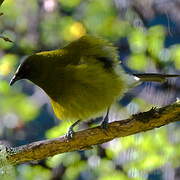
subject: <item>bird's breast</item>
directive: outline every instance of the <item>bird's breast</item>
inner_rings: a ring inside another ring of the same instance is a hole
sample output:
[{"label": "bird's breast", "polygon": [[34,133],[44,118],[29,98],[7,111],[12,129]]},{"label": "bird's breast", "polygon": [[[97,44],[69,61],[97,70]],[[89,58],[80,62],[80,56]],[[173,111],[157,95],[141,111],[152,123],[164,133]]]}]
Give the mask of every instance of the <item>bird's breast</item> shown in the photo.
[{"label": "bird's breast", "polygon": [[69,120],[73,121],[78,120],[84,120],[99,116],[101,116],[107,109],[109,107],[121,96],[125,89],[125,83],[120,75],[115,73],[114,71],[109,71],[105,70],[102,66],[94,65],[89,65],[83,64],[78,66],[70,65],[63,69],[59,70],[59,73],[56,74],[56,81],[52,81],[49,85],[54,88],[45,88],[46,93],[50,96],[52,106],[57,117],[62,120]]}]

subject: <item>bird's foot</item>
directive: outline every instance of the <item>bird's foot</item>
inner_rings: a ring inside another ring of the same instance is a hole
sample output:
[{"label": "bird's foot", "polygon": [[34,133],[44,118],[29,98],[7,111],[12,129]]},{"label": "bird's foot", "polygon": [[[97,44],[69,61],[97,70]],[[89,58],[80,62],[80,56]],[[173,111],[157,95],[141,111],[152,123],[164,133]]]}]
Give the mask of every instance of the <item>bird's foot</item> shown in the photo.
[{"label": "bird's foot", "polygon": [[67,133],[66,133],[65,137],[69,140],[73,138],[74,134],[75,133],[73,129],[74,129],[74,127],[81,121],[79,120],[77,121],[70,126]]},{"label": "bird's foot", "polygon": [[73,128],[70,127],[67,132],[65,136],[68,140],[72,139],[75,132],[74,132]]},{"label": "bird's foot", "polygon": [[109,129],[108,128],[108,124],[109,118],[108,119],[109,110],[108,108],[106,115],[103,119],[102,123],[101,124],[101,128],[105,130]]},{"label": "bird's foot", "polygon": [[105,130],[109,129],[108,128],[108,122],[103,120],[103,122],[101,124],[101,128]]}]

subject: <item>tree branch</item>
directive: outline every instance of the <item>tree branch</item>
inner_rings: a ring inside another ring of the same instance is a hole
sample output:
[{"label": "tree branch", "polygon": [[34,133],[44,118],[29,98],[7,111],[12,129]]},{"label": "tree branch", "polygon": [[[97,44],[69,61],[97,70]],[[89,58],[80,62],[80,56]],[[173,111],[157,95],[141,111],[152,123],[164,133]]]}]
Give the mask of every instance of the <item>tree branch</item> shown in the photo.
[{"label": "tree branch", "polygon": [[93,128],[80,131],[75,134],[71,140],[67,140],[64,136],[58,138],[40,141],[29,144],[22,146],[13,148],[11,147],[6,147],[7,156],[6,158],[10,164],[18,164],[31,161],[44,159],[57,154],[79,150],[85,150],[91,148],[92,145],[102,144],[111,140],[118,137],[122,137],[149,130],[159,127],[163,126],[172,122],[180,121],[180,101],[162,108],[152,109],[147,112],[140,113],[132,116],[131,118],[121,121],[117,121],[110,123],[107,130],[103,130],[100,126]]}]

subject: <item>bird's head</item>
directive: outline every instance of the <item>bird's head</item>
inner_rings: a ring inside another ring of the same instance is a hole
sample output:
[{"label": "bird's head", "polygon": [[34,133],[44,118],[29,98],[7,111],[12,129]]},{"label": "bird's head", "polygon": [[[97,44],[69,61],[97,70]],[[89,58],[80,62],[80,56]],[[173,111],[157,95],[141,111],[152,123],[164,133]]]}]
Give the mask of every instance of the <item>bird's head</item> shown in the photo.
[{"label": "bird's head", "polygon": [[27,79],[31,80],[31,79],[33,75],[36,70],[35,67],[37,66],[34,66],[34,60],[35,58],[33,54],[32,56],[30,56],[24,59],[24,60],[18,67],[14,75],[10,81],[10,83],[8,84],[12,85],[17,81],[23,79]]}]

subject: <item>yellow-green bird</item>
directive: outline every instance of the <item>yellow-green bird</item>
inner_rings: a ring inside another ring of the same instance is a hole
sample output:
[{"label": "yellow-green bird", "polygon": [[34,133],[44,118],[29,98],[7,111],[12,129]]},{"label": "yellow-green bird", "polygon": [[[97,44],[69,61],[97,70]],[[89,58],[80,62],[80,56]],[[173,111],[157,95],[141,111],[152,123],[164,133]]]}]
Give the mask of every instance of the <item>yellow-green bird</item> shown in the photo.
[{"label": "yellow-green bird", "polygon": [[[14,76],[10,82],[10,86],[16,81],[22,79],[28,79],[43,89],[50,98],[51,103],[56,116],[62,120],[69,120],[75,123],[69,128],[67,135],[70,139],[73,134],[73,127],[80,121],[102,116],[107,113],[111,106],[113,104],[122,97],[125,92],[130,88],[136,86],[141,81],[155,81],[160,82],[166,80],[167,77],[176,77],[180,75],[145,74],[128,75],[122,70],[119,64],[117,49],[110,43],[103,39],[88,35],[86,35],[64,47],[64,48],[51,51],[47,51],[34,54],[28,57],[18,68]],[[108,117],[106,114],[101,127],[106,127],[108,122]]]}]

